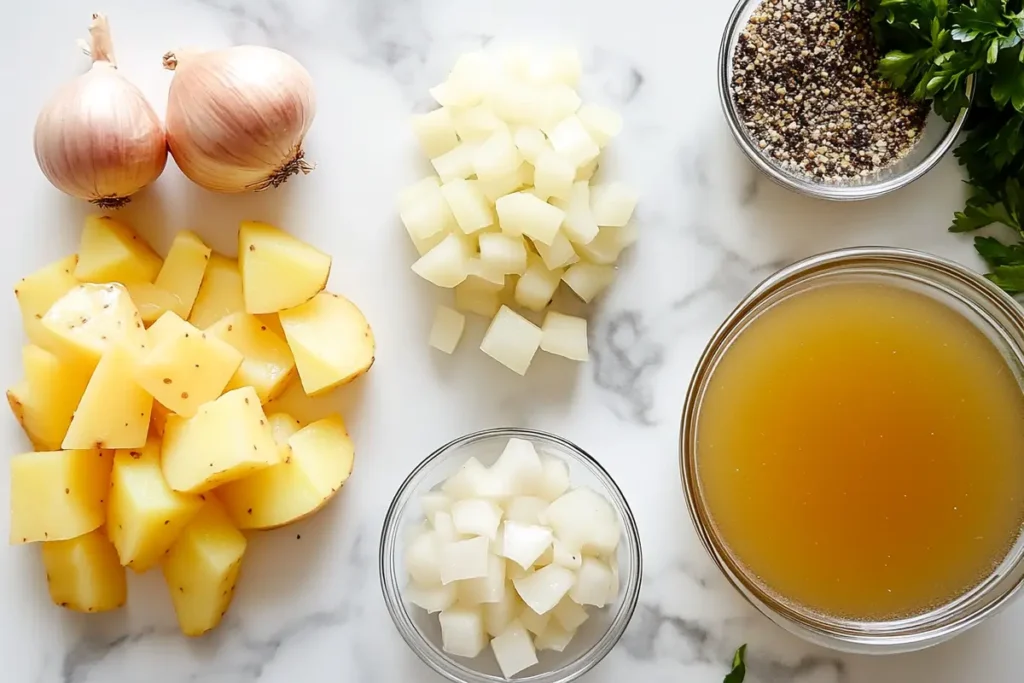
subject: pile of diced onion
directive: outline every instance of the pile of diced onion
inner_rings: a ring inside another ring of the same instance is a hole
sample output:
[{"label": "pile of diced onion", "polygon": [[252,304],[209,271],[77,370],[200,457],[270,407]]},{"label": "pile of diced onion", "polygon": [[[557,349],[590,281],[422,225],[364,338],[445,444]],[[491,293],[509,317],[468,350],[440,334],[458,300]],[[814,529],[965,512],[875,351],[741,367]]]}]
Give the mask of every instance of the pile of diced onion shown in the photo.
[{"label": "pile of diced onion", "polygon": [[429,613],[438,613],[444,651],[455,656],[475,658],[489,645],[506,679],[538,662],[537,650],[563,651],[588,616],[587,606],[599,608],[616,602],[619,590],[617,549],[621,533],[619,517],[606,499],[588,488],[570,488],[569,468],[562,460],[548,455],[540,456],[530,440],[510,439],[496,462],[488,468],[472,457],[448,480],[420,500],[427,520],[411,539],[405,551],[405,565],[411,579],[404,596]]},{"label": "pile of diced onion", "polygon": [[413,184],[400,196],[400,216],[421,258],[411,267],[420,276],[439,287],[455,289],[455,310],[443,305],[436,311],[429,344],[450,354],[462,339],[466,312],[492,319],[480,349],[520,375],[526,372],[538,348],[577,361],[588,360],[586,319],[547,310],[540,326],[530,319],[546,311],[561,282],[587,304],[611,283],[620,253],[636,239],[630,222],[637,200],[636,194],[620,182],[592,183],[601,150],[622,128],[620,115],[603,107],[582,102],[575,89],[581,70],[578,54],[572,50],[540,53],[516,49],[497,56],[475,51],[459,58],[447,80],[430,91],[441,108],[412,118],[413,131],[437,174]]}]

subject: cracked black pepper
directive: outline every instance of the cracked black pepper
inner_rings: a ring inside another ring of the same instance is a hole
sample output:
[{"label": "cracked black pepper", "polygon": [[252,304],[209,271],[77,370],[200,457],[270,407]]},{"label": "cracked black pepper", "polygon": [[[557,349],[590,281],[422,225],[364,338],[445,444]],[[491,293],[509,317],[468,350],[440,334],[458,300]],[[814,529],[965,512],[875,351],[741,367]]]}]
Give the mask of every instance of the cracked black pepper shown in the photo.
[{"label": "cracked black pepper", "polygon": [[846,0],[763,0],[749,19],[733,55],[732,95],[741,119],[757,147],[785,171],[828,182],[848,181],[871,175],[905,157],[920,138],[929,108],[927,104],[915,102],[874,75],[880,57],[866,12],[847,9]]}]

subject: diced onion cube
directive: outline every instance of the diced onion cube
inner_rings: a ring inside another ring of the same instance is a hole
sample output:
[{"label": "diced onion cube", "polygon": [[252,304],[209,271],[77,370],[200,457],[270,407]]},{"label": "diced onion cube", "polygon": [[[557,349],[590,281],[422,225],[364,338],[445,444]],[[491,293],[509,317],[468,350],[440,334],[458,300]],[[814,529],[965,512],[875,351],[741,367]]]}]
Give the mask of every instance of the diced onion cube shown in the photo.
[{"label": "diced onion cube", "polygon": [[560,231],[549,246],[539,241],[533,244],[548,270],[554,271],[579,261],[576,251],[563,231]]},{"label": "diced onion cube", "polygon": [[534,175],[534,184],[538,192],[547,196],[569,200],[576,173],[576,167],[555,151],[544,151],[536,161]]},{"label": "diced onion cube", "polygon": [[533,563],[533,568],[539,568],[553,563],[553,546],[549,546]]},{"label": "diced onion cube", "polygon": [[460,235],[450,234],[441,242],[413,264],[412,269],[419,276],[440,287],[452,288],[464,281],[468,275],[468,262],[470,255],[468,245]]},{"label": "diced onion cube", "polygon": [[502,633],[491,640],[491,647],[503,675],[508,678],[534,665],[538,662],[532,639],[520,620],[513,620]]},{"label": "diced onion cube", "polygon": [[552,564],[532,572],[523,577],[512,581],[521,599],[532,609],[539,614],[545,614],[556,606],[568,592],[575,581],[575,573],[567,568]]},{"label": "diced onion cube", "polygon": [[527,606],[524,606],[519,615],[518,618],[527,631],[535,635],[540,635],[547,627],[551,619],[551,613],[540,615],[535,612]]},{"label": "diced onion cube", "polygon": [[605,265],[599,265],[581,262],[570,266],[563,275],[562,279],[583,302],[589,303],[609,285],[613,279],[615,270],[613,266]]},{"label": "diced onion cube", "polygon": [[517,192],[498,199],[495,206],[502,231],[510,235],[525,235],[544,244],[552,244],[565,217],[564,211],[543,201],[536,196],[526,192]]},{"label": "diced onion cube", "polygon": [[412,583],[405,587],[404,596],[412,603],[420,607],[429,613],[435,613],[446,609],[455,603],[457,595],[456,585],[452,584],[445,586],[435,586],[425,587]]},{"label": "diced onion cube", "polygon": [[511,581],[525,577],[531,572],[532,568],[523,568],[517,563],[511,560],[506,560],[506,576]]},{"label": "diced onion cube", "polygon": [[441,583],[446,585],[454,581],[482,577],[487,575],[488,568],[489,546],[487,538],[481,537],[476,537],[469,539],[441,544],[440,549],[440,571]]},{"label": "diced onion cube", "polygon": [[637,194],[622,183],[614,182],[601,185],[596,185],[591,188],[591,210],[596,223],[602,227],[621,227],[626,225],[632,216],[637,203]]},{"label": "diced onion cube", "polygon": [[590,136],[587,130],[577,116],[573,115],[567,117],[558,123],[550,132],[549,137],[552,147],[577,168],[596,158],[600,152],[598,145]]},{"label": "diced onion cube", "polygon": [[452,115],[453,127],[459,138],[464,141],[482,142],[491,136],[496,130],[507,129],[507,125],[488,107],[484,105],[479,105],[468,109],[458,111]]},{"label": "diced onion cube", "polygon": [[541,350],[573,360],[583,362],[588,360],[587,320],[581,318],[550,311],[546,314],[542,327]]},{"label": "diced onion cube", "polygon": [[578,82],[582,72],[582,68],[578,52],[571,48],[555,49],[542,58],[531,62],[530,77],[534,82],[543,83],[559,83],[574,87]]},{"label": "diced onion cube", "polygon": [[513,134],[513,140],[522,157],[529,163],[535,165],[540,156],[546,151],[551,150],[551,147],[544,134],[540,129],[527,126],[521,126],[516,128]]},{"label": "diced onion cube", "polygon": [[552,622],[548,624],[543,633],[537,635],[534,641],[534,644],[537,650],[548,650],[552,651],[563,652],[576,633],[567,631],[560,623]]},{"label": "diced onion cube", "polygon": [[574,244],[587,244],[597,236],[599,228],[592,214],[590,203],[590,191],[589,184],[585,181],[576,181],[573,186],[568,203],[554,198],[551,202],[565,211],[565,217],[562,227],[566,236]]},{"label": "diced onion cube", "polygon": [[514,295],[515,302],[524,308],[535,311],[541,311],[549,304],[555,293],[563,273],[561,269],[549,270],[541,263],[534,261],[528,265],[526,272],[521,276],[516,284]]},{"label": "diced onion cube", "polygon": [[502,519],[503,511],[491,501],[482,499],[466,499],[453,503],[451,509],[451,516],[455,529],[462,534],[480,536],[490,539],[494,538]]},{"label": "diced onion cube", "polygon": [[604,147],[610,140],[621,132],[623,126],[622,117],[616,112],[600,105],[584,104],[578,110],[576,114],[592,138],[600,147]]},{"label": "diced onion cube", "polygon": [[483,604],[484,623],[486,632],[493,637],[499,635],[519,613],[523,606],[510,580],[504,584],[501,597],[497,602]]},{"label": "diced onion cube", "polygon": [[553,502],[545,512],[545,523],[550,526],[556,536],[570,549],[602,555],[610,554],[616,549],[621,532],[618,517],[606,499],[587,488],[576,488],[566,493]]},{"label": "diced onion cube", "polygon": [[552,562],[573,570],[577,570],[581,567],[582,561],[582,552],[579,550],[574,550],[569,548],[558,539],[556,538],[553,543],[553,555]]},{"label": "diced onion cube", "polygon": [[444,494],[448,495],[452,500],[461,500],[475,496],[475,482],[481,477],[488,473],[488,469],[474,457],[470,457],[455,474],[448,478],[441,487]]},{"label": "diced onion cube", "polygon": [[521,376],[525,374],[539,346],[542,334],[541,329],[506,306],[502,306],[491,322],[480,346],[482,351]]},{"label": "diced onion cube", "polygon": [[476,175],[480,180],[492,181],[515,173],[522,162],[522,160],[507,128],[499,128],[476,149],[473,162]]},{"label": "diced onion cube", "polygon": [[545,106],[543,89],[528,84],[512,80],[508,80],[494,88],[487,97],[486,102],[500,118],[510,125],[521,124],[539,126],[542,122]]},{"label": "diced onion cube", "polygon": [[565,597],[555,606],[552,612],[554,619],[565,629],[570,632],[574,632],[590,617],[585,608],[573,601],[569,597]]},{"label": "diced onion cube", "polygon": [[439,617],[442,639],[442,647],[445,652],[457,656],[472,658],[478,656],[487,644],[486,634],[484,630],[482,612],[479,608],[467,608],[456,605],[440,612]]},{"label": "diced onion cube", "polygon": [[500,456],[491,467],[491,471],[497,476],[504,480],[510,493],[519,495],[531,493],[537,489],[543,473],[543,465],[532,442],[526,439],[510,438],[507,442]]},{"label": "diced onion cube", "polygon": [[462,539],[459,533],[455,527],[451,513],[447,511],[438,511],[430,518],[434,532],[441,543],[453,542]]},{"label": "diced onion cube", "polygon": [[475,173],[473,162],[479,144],[474,142],[463,142],[451,150],[437,157],[431,159],[431,163],[443,183],[446,183],[459,178],[464,179],[468,178]]},{"label": "diced onion cube", "polygon": [[467,604],[480,604],[499,603],[502,599],[506,588],[505,560],[493,554],[488,556],[488,565],[487,574],[483,577],[465,580],[458,582],[458,594],[459,600]]},{"label": "diced onion cube", "polygon": [[[432,249],[442,242],[449,234],[445,232],[439,232],[427,238],[418,238],[410,235],[410,238],[420,258],[425,255]],[[454,225],[454,219],[452,221]]]},{"label": "diced onion cube", "polygon": [[429,178],[416,183],[405,190],[400,200],[400,218],[413,241],[427,239],[437,234],[449,231],[454,223],[454,218],[441,192],[436,178]]},{"label": "diced onion cube", "polygon": [[542,458],[543,475],[537,494],[541,498],[550,502],[554,501],[568,490],[570,483],[569,467],[562,460],[553,457]]},{"label": "diced onion cube", "polygon": [[509,274],[520,274],[526,271],[527,265],[527,252],[522,237],[500,233],[485,233],[480,235],[479,240],[480,257],[483,267],[496,273]]},{"label": "diced onion cube", "polygon": [[494,287],[495,291],[500,291],[505,285],[505,274],[495,269],[487,267],[478,256],[474,256],[469,259],[468,269],[469,277],[486,283]]},{"label": "diced onion cube", "polygon": [[432,519],[435,512],[449,511],[452,501],[444,492],[432,491],[421,496],[420,501],[421,507],[425,515],[428,519]]},{"label": "diced onion cube", "polygon": [[495,315],[500,307],[499,290],[490,288],[490,283],[485,283],[484,287],[473,282],[485,282],[476,278],[472,278],[455,287],[455,306],[458,310],[469,313],[473,313],[489,319]]},{"label": "diced onion cube", "polygon": [[440,190],[451,211],[459,227],[463,233],[470,234],[493,224],[494,218],[491,208],[486,199],[474,181],[458,178],[445,183]]},{"label": "diced onion cube", "polygon": [[570,590],[569,595],[572,601],[582,605],[592,605],[599,608],[605,606],[612,578],[610,567],[599,560],[591,557],[584,557],[580,568],[577,572],[576,582]]},{"label": "diced onion cube", "polygon": [[623,249],[629,245],[635,236],[635,231],[627,226],[620,228],[600,228],[598,234],[590,243],[582,245],[576,245],[575,249],[584,260],[599,265],[611,265],[617,261]]},{"label": "diced onion cube", "polygon": [[412,129],[420,145],[427,157],[433,158],[451,150],[458,144],[458,140],[450,111],[443,107],[430,112],[412,117]]},{"label": "diced onion cube", "polygon": [[449,76],[449,80],[460,85],[464,90],[478,94],[482,97],[493,87],[498,71],[498,64],[491,56],[481,51],[472,51],[461,55],[455,62]]},{"label": "diced onion cube", "polygon": [[575,89],[563,84],[552,84],[542,89],[542,95],[545,108],[543,113],[542,130],[553,130],[559,123],[575,113],[581,105],[581,100]]},{"label": "diced onion cube", "polygon": [[611,580],[609,584],[609,588],[608,595],[606,599],[606,604],[613,604],[617,602],[620,586],[620,579],[618,566],[617,562],[613,558],[610,564],[611,576]]},{"label": "diced onion cube", "polygon": [[477,180],[477,186],[486,198],[493,204],[499,198],[532,184],[532,167],[526,163],[522,163],[513,173],[491,180]]},{"label": "diced onion cube", "polygon": [[479,103],[483,94],[467,84],[449,80],[429,89],[429,92],[436,102],[444,107],[469,107]]},{"label": "diced onion cube", "polygon": [[449,355],[455,350],[463,334],[465,323],[465,316],[460,313],[440,304],[436,310],[428,341],[430,346]]},{"label": "diced onion cube", "polygon": [[441,561],[440,554],[441,545],[436,534],[431,531],[424,531],[415,536],[407,547],[404,560],[408,571],[413,580],[422,586],[432,586],[441,584],[440,566]]},{"label": "diced onion cube", "polygon": [[506,506],[504,518],[508,521],[512,521],[524,524],[533,525],[541,523],[541,515],[548,505],[548,502],[541,498],[533,496],[515,496],[510,500]]}]

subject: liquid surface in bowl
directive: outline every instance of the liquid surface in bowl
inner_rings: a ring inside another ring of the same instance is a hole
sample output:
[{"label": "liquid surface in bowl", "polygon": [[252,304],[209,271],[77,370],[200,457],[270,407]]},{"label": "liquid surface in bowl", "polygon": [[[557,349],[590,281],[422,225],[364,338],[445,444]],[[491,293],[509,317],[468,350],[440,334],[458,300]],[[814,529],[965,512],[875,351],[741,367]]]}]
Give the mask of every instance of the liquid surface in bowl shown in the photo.
[{"label": "liquid surface in bowl", "polygon": [[923,613],[969,591],[993,571],[1018,537],[1024,517],[1024,397],[1011,369],[994,344],[963,315],[925,294],[882,283],[846,282],[819,286],[781,301],[752,322],[725,351],[707,387],[697,424],[697,465],[700,487],[715,526],[735,557],[774,594],[817,612],[857,620],[881,620]]}]

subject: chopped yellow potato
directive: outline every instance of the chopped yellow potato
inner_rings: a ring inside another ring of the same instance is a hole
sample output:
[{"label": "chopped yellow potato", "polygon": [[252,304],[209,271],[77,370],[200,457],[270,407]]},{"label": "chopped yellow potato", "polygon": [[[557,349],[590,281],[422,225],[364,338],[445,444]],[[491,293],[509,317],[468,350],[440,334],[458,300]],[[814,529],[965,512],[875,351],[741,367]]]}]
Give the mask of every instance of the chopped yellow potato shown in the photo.
[{"label": "chopped yellow potato", "polygon": [[173,310],[180,318],[188,318],[195,303],[212,250],[192,231],[182,231],[176,235],[161,269],[156,277],[154,284],[161,290],[168,292],[175,302],[165,310]]},{"label": "chopped yellow potato", "polygon": [[144,282],[126,283],[125,286],[145,325],[150,325],[168,310],[175,310],[178,300],[175,296],[154,284]]},{"label": "chopped yellow potato", "polygon": [[145,446],[138,450],[117,450],[114,456],[106,523],[108,534],[116,549],[120,563],[142,573],[157,564],[185,526],[202,507],[203,501],[198,495],[176,492],[167,485],[162,474],[160,460],[160,441],[152,435]]},{"label": "chopped yellow potato", "polygon": [[24,395],[11,398],[13,392],[9,392],[9,400],[15,400],[20,404],[21,416],[19,420],[35,447],[41,450],[59,450],[90,378],[89,370],[57,356],[37,346],[31,345],[25,347],[22,354],[26,377]]},{"label": "chopped yellow potato", "polygon": [[124,568],[119,564],[116,552],[102,527],[85,534],[68,540],[47,542],[42,544],[42,556],[47,578],[49,593],[54,604],[74,611],[92,613],[114,610],[124,605],[127,598],[127,586]]},{"label": "chopped yellow potato", "polygon": [[145,444],[149,428],[153,399],[134,379],[135,359],[124,347],[116,346],[105,353],[92,376],[76,410],[62,445],[65,449],[108,448],[139,448]]},{"label": "chopped yellow potato", "polygon": [[304,303],[324,289],[330,272],[331,257],[270,224],[246,221],[241,224],[238,234],[239,267],[242,274],[245,310],[252,314],[272,313]]},{"label": "chopped yellow potato", "polygon": [[215,252],[210,255],[203,279],[188,319],[190,323],[201,329],[205,329],[228,314],[245,310],[241,275],[236,261]]},{"label": "chopped yellow potato", "polygon": [[163,437],[165,429],[167,418],[173,412],[154,399],[150,423],[150,432],[160,437]]},{"label": "chopped yellow potato", "polygon": [[87,450],[67,450],[63,451],[32,452],[16,455],[10,460],[10,543],[17,544],[44,541],[66,540],[89,532],[101,526],[105,519],[107,493],[109,486],[112,456],[109,451]]},{"label": "chopped yellow potato", "polygon": [[302,385],[306,394],[313,396],[349,382],[369,370],[374,360],[375,342],[372,330],[359,308],[346,298],[327,292],[322,292],[304,304],[281,312],[279,316],[295,360]]},{"label": "chopped yellow potato", "polygon": [[78,259],[77,255],[72,255],[50,264],[21,279],[17,284],[14,291],[21,311],[23,326],[30,341],[47,349],[53,349],[50,340],[50,333],[42,324],[43,316],[57,300],[79,284],[73,275]]},{"label": "chopped yellow potato", "polygon": [[95,367],[106,351],[116,345],[121,345],[133,353],[140,352],[146,345],[146,332],[139,314],[126,289],[121,284],[81,284],[72,289],[52,305],[42,319],[42,324],[51,334],[48,349],[60,356],[84,366]]},{"label": "chopped yellow potato", "polygon": [[161,267],[162,261],[149,245],[129,227],[107,216],[92,216],[86,218],[82,234],[78,262],[73,274],[80,282],[107,283],[153,282]]},{"label": "chopped yellow potato", "polygon": [[257,395],[251,386],[227,392],[216,400],[202,405],[193,417],[185,418],[178,415],[169,415],[165,427],[162,458],[162,471],[167,482],[174,490],[195,493],[206,491],[222,484],[248,475],[260,469],[279,463],[281,459]]},{"label": "chopped yellow potato", "polygon": [[[344,483],[351,473],[354,459],[354,448],[340,416],[331,416],[308,425],[290,436],[284,449],[284,462],[219,488],[216,493],[237,526],[242,529],[264,529],[277,527],[305,518],[323,507]],[[280,417],[283,428],[287,428],[289,416]]]},{"label": "chopped yellow potato", "polygon": [[[267,419],[271,427],[272,435],[279,448],[283,448],[287,446],[288,439],[301,428],[301,422],[289,414],[281,412],[268,415]],[[282,460],[286,459],[287,453],[281,455]]]},{"label": "chopped yellow potato", "polygon": [[173,544],[162,563],[163,574],[169,590],[181,631],[187,636],[198,636],[217,626],[229,606],[232,599],[246,545],[246,538],[232,524],[229,518],[215,499],[209,496],[205,504],[187,525]]},{"label": "chopped yellow potato", "polygon": [[28,398],[28,385],[27,380],[22,380],[16,385],[7,390],[6,394],[9,406],[16,419],[25,431],[30,440],[33,442],[33,447],[38,449],[38,440],[25,423],[25,410],[24,405]]},{"label": "chopped yellow potato", "polygon": [[287,343],[267,326],[261,319],[249,314],[238,312],[225,317],[207,329],[207,334],[222,340],[241,353],[244,359],[227,386],[228,390],[252,385],[263,404],[281,394],[295,374],[295,362]]},{"label": "chopped yellow potato", "polygon": [[[134,378],[152,397],[174,412],[185,417],[192,417],[201,404],[217,399],[244,359],[242,354],[230,345],[213,335],[199,330],[181,319],[172,311],[168,311],[154,327],[159,323],[158,334],[149,337],[158,340],[138,361]],[[163,318],[178,319],[167,324],[162,323]]]}]

